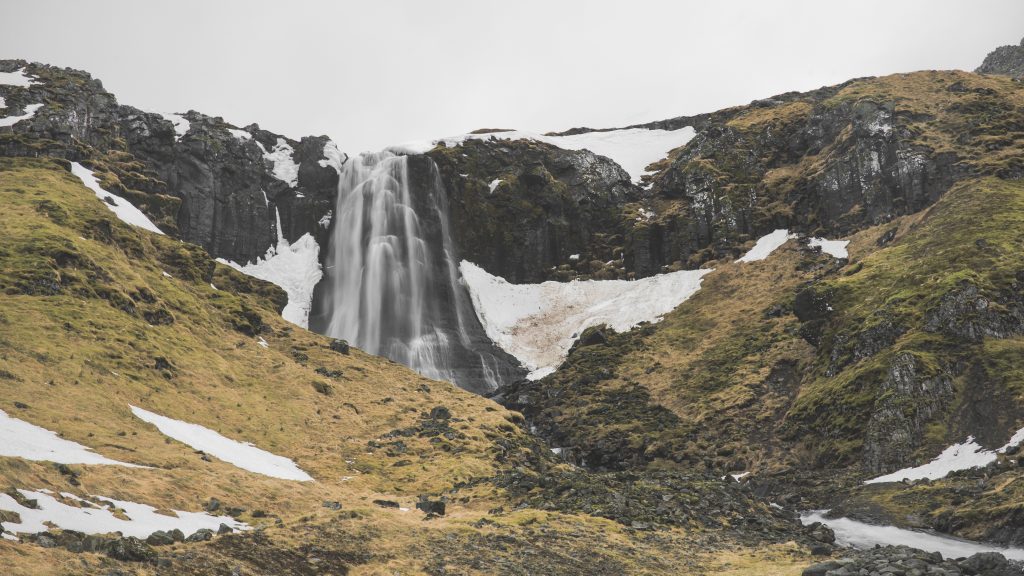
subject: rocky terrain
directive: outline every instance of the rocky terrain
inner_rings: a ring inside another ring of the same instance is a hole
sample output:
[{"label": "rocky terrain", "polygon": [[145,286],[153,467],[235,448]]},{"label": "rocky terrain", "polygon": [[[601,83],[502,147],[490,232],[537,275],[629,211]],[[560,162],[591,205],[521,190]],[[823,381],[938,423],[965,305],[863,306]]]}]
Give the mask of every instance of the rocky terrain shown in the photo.
[{"label": "rocky terrain", "polygon": [[[0,61],[0,73],[22,71],[34,80],[26,86],[0,84],[4,117],[29,116],[0,131],[0,192],[5,202],[0,253],[0,413],[91,449],[115,465],[61,464],[24,457],[0,457],[0,498],[23,512],[0,508],[0,527],[21,525],[53,499],[72,509],[103,508],[122,521],[144,502],[160,515],[223,514],[223,529],[90,534],[57,526],[0,540],[0,559],[11,574],[483,574],[646,573],[813,574],[1020,574],[1019,565],[991,552],[957,559],[897,546],[849,552],[839,534],[820,524],[801,525],[797,511],[830,508],[832,516],[1023,547],[1020,458],[1013,438],[1024,420],[1024,96],[1018,47],[1001,47],[976,72],[930,71],[860,79],[806,93],[790,93],[717,112],[629,127],[651,130],[695,129],[694,138],[651,165],[639,181],[611,158],[532,139],[478,137],[440,144],[408,161],[415,189],[442,183],[456,254],[511,282],[630,279],[701,267],[708,270],[699,291],[662,319],[621,333],[600,325],[580,332],[563,365],[542,379],[514,381],[485,398],[289,324],[280,317],[289,295],[216,260],[250,263],[276,243],[310,234],[321,248],[329,243],[343,153],[325,136],[294,139],[194,112],[165,116],[122,105],[87,73],[15,60]],[[283,456],[312,481],[267,476],[182,441],[138,417],[137,406]],[[931,479],[863,483],[927,463],[948,448],[975,442],[986,462]],[[117,201],[89,190],[75,166],[92,170],[103,190],[129,200],[166,236],[126,224],[111,212]],[[762,259],[739,260],[760,238],[784,228],[787,241]],[[822,241],[843,239],[842,253],[823,250]]]}]

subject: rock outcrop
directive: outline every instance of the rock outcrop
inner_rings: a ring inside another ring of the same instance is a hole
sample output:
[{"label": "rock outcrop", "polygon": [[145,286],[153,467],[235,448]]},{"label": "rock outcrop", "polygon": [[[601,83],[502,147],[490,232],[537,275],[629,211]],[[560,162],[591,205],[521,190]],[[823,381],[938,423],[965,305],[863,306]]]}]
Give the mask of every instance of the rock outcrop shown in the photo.
[{"label": "rock outcrop", "polygon": [[1024,78],[1024,38],[1019,45],[1008,45],[999,47],[987,55],[982,64],[974,72],[985,74],[996,74],[1009,76],[1018,79]]},{"label": "rock outcrop", "polygon": [[[105,189],[128,198],[166,232],[202,246],[215,256],[244,263],[263,255],[281,233],[291,241],[308,232],[323,243],[339,177],[335,166],[345,158],[325,136],[307,137],[297,141],[261,129],[255,124],[239,129],[218,118],[191,111],[181,115],[161,115],[122,105],[86,72],[15,60],[1,60],[0,72],[20,71],[34,81],[28,86],[0,85],[0,94],[7,102],[7,115],[20,114],[28,105],[43,104],[32,117],[0,130],[0,154],[7,156],[53,156],[81,162],[95,171]],[[282,230],[276,229],[278,213]]]}]

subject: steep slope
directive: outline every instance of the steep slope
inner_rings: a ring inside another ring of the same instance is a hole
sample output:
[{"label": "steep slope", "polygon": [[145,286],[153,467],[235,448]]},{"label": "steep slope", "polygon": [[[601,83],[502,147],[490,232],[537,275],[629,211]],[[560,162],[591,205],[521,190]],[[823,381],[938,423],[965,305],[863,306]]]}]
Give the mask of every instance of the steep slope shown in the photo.
[{"label": "steep slope", "polygon": [[[677,151],[653,178],[649,206],[656,216],[643,228],[693,265],[700,262],[716,270],[705,277],[701,290],[662,321],[624,334],[585,334],[560,370],[541,381],[516,383],[496,396],[506,405],[522,412],[536,429],[571,460],[596,470],[705,468],[721,474],[747,472],[760,491],[797,507],[832,507],[862,480],[928,461],[948,447],[972,436],[989,449],[1004,445],[1024,423],[1018,358],[1024,357],[1021,307],[1024,239],[1021,235],[1024,92],[1013,80],[954,72],[924,72],[853,81],[835,88],[720,113],[725,125],[705,124],[692,143]],[[1020,542],[999,526],[1013,521],[1003,507],[1010,495],[943,509],[963,520],[926,525],[972,537],[1001,533],[1004,541]],[[761,262],[733,262],[750,241],[777,228],[789,228],[803,234]],[[810,236],[850,240],[849,255],[838,260],[810,246]]]},{"label": "steep slope", "polygon": [[13,84],[0,80],[0,95],[6,102],[7,117],[34,105],[34,114],[7,127],[0,121],[0,154],[7,156],[51,156],[80,161],[89,159],[99,170],[104,188],[130,199],[163,230],[203,247],[216,256],[241,263],[252,262],[276,242],[278,212],[285,236],[292,242],[308,232],[323,245],[327,227],[319,223],[332,209],[338,181],[337,168],[345,157],[325,136],[307,137],[298,141],[263,130],[256,123],[242,128],[194,111],[181,114],[157,114],[122,105],[86,72],[17,60],[1,60],[0,70]]},{"label": "steep slope", "polygon": [[[281,290],[213,262],[200,247],[124,224],[57,159],[0,158],[0,194],[6,206],[0,232],[8,241],[0,250],[1,395],[6,417],[54,432],[109,459],[147,467],[54,463],[0,455],[0,524],[10,531],[28,521],[32,505],[19,490],[33,491],[42,515],[59,503],[74,510],[117,500],[117,522],[140,517],[132,502],[149,505],[165,516],[175,510],[230,515],[251,529],[183,544],[90,536],[53,526],[44,534],[21,534],[22,543],[0,538],[0,558],[6,574],[109,573],[223,574],[466,573],[699,573],[728,562],[792,572],[807,561],[806,548],[786,541],[809,542],[792,518],[771,508],[745,488],[710,475],[670,473],[646,477],[594,475],[559,462],[550,451],[520,428],[521,418],[480,397],[290,325],[277,315],[285,300]],[[254,471],[258,463],[234,460],[243,450],[234,440],[291,461],[302,474],[286,480]],[[227,439],[227,453],[173,429],[133,406],[164,417],[209,428]]]}]

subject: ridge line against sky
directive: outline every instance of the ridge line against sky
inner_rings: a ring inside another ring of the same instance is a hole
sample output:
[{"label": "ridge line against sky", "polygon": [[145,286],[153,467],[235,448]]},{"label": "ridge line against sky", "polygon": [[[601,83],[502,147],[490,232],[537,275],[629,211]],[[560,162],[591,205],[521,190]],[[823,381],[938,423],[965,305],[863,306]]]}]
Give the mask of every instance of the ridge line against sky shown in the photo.
[{"label": "ridge line against sky", "polygon": [[181,1],[163,3],[122,0],[5,0],[0,11],[6,21],[19,23],[0,35],[0,58],[17,58],[88,70],[124,103],[152,111],[179,112],[194,109],[242,126],[253,122],[292,137],[327,133],[349,154],[417,139],[438,138],[487,126],[544,132],[578,126],[613,127],[711,111],[794,90],[807,90],[857,77],[927,69],[973,69],[998,45],[1018,44],[1024,32],[1024,4],[1018,0],[932,0],[816,2],[810,0],[697,2],[525,1],[510,3],[473,0],[357,2]]}]

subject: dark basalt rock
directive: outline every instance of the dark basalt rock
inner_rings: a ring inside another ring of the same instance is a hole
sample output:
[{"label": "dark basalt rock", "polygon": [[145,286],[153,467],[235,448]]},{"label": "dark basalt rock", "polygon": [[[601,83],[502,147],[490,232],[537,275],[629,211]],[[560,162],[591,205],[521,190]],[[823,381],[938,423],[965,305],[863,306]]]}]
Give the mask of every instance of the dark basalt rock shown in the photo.
[{"label": "dark basalt rock", "polygon": [[952,377],[944,373],[929,375],[914,355],[907,353],[897,353],[891,361],[887,378],[882,382],[873,411],[867,424],[863,454],[863,464],[865,471],[874,474],[889,472],[902,468],[908,464],[924,433],[924,425],[953,399]]},{"label": "dark basalt rock", "polygon": [[[108,190],[126,197],[166,232],[201,246],[215,256],[243,263],[264,255],[281,234],[292,241],[309,232],[323,245],[328,229],[319,222],[333,209],[339,175],[333,167],[322,164],[327,137],[306,137],[297,141],[263,130],[255,123],[245,128],[249,138],[233,136],[225,120],[191,111],[182,115],[190,124],[188,132],[179,138],[171,122],[160,115],[122,105],[95,79],[85,72],[16,60],[0,60],[0,72],[22,69],[40,81],[27,88],[0,85],[0,94],[8,102],[7,114],[21,111],[27,103],[45,103],[33,118],[0,130],[0,156],[53,156],[81,162],[94,169]],[[264,157],[264,150],[271,152],[280,141],[293,149],[292,158],[299,167],[295,186],[275,178],[273,163]],[[282,230],[277,230],[276,220],[279,213]]]},{"label": "dark basalt rock", "polygon": [[157,556],[156,552],[145,542],[135,537],[126,537],[113,540],[106,547],[106,554],[110,557],[118,560],[132,562],[152,562],[156,560]]},{"label": "dark basalt rock", "polygon": [[[954,289],[943,295],[936,307],[928,311],[925,320],[925,329],[934,332],[940,332],[972,342],[980,342],[984,337],[1007,338],[1016,335],[1024,334],[1024,282],[1018,281],[1011,289],[1006,291],[995,300],[986,297],[977,286],[964,280]],[[1024,270],[1018,276],[1024,277]]]},{"label": "dark basalt rock", "polygon": [[882,546],[860,550],[851,550],[846,557],[838,560],[831,560],[815,564],[804,569],[802,576],[838,576],[860,574],[941,574],[949,576],[1018,576],[1024,573],[1020,565],[1010,562],[1001,554],[994,552],[982,552],[960,560],[945,559],[939,552],[929,552],[901,545],[899,546]]},{"label": "dark basalt rock", "polygon": [[1002,46],[996,49],[987,55],[982,64],[974,71],[978,73],[1004,75],[1019,79],[1024,78],[1024,40],[1022,40],[1020,45],[1012,45]]},{"label": "dark basalt rock", "polygon": [[[529,140],[471,139],[453,148],[440,147],[428,153],[437,165],[440,176],[448,192],[453,237],[460,256],[513,283],[535,282],[550,279],[569,280],[573,275],[558,276],[551,269],[561,265],[578,268],[593,261],[600,263],[619,260],[625,228],[621,211],[624,203],[639,199],[642,190],[631,183],[629,175],[612,160],[585,150],[572,151]],[[605,273],[617,278],[616,266],[609,266]],[[569,260],[573,253],[583,256],[575,264]],[[501,181],[493,191],[489,187],[496,179]]]}]

